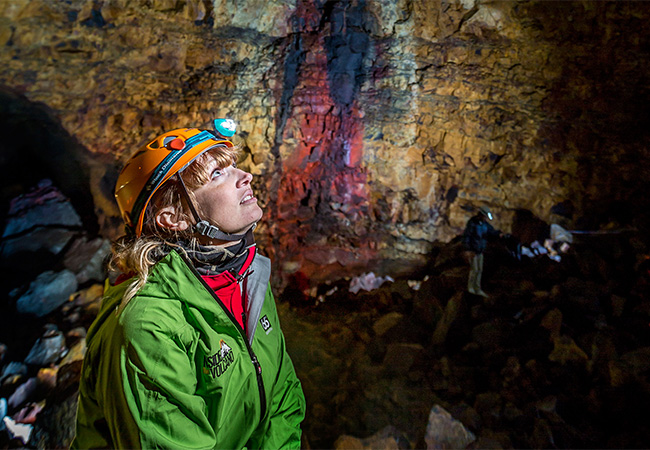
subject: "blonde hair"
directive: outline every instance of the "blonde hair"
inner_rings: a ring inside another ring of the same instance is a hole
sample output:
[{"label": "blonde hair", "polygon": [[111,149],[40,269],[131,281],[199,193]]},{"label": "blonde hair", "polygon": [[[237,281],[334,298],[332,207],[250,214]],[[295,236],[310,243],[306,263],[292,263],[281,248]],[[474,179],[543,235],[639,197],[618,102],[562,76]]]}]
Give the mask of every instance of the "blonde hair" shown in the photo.
[{"label": "blonde hair", "polygon": [[[118,273],[133,274],[133,278],[126,290],[118,310],[120,312],[146,283],[152,267],[168,253],[168,247],[181,249],[176,242],[182,240],[188,243],[190,247],[196,247],[197,242],[191,227],[183,231],[171,230],[157,225],[156,215],[162,208],[172,206],[176,212],[177,218],[192,223],[193,221],[181,191],[180,183],[176,177],[172,176],[155,193],[146,209],[141,237],[126,235],[116,240],[112,247],[112,254],[109,264],[109,270]],[[194,191],[210,181],[209,163],[212,158],[220,168],[224,168],[236,162],[241,148],[218,146],[211,149],[198,156],[180,175],[187,188],[189,196],[201,215],[202,211],[195,198]]]}]

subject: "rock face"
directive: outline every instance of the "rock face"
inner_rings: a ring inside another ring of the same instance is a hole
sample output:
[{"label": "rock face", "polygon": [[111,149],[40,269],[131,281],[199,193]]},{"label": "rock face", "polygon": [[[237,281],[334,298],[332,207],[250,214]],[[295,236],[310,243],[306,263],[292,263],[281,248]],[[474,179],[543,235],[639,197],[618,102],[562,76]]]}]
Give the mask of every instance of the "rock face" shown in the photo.
[{"label": "rock face", "polygon": [[[423,264],[436,239],[446,241],[459,233],[476,205],[489,204],[505,230],[514,222],[516,210],[527,210],[546,221],[570,227],[594,227],[611,222],[625,226],[647,227],[648,178],[641,169],[648,164],[648,38],[646,23],[650,13],[644,2],[421,0],[264,1],[260,0],[74,0],[66,2],[23,0],[0,3],[0,76],[3,129],[7,135],[29,134],[33,126],[28,116],[16,123],[16,110],[45,110],[59,122],[71,145],[59,146],[85,171],[78,184],[90,189],[101,230],[109,238],[120,234],[118,211],[110,195],[119,167],[135,149],[160,132],[180,126],[206,126],[215,115],[237,119],[245,156],[243,166],[256,175],[255,188],[267,212],[258,230],[259,242],[275,260],[284,262],[280,274],[313,283],[370,267],[395,274]],[[46,160],[47,147],[20,154],[34,154]]]}]

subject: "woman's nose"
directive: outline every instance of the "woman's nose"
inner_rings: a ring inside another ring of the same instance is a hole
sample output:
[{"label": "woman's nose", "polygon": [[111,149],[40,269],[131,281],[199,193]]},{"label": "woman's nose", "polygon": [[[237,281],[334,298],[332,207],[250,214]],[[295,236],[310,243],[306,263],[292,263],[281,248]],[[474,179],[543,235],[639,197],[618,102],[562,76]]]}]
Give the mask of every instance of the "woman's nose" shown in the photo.
[{"label": "woman's nose", "polygon": [[240,172],[238,176],[238,180],[237,183],[238,187],[246,185],[251,183],[253,176],[248,172],[244,171],[240,169],[235,169]]}]

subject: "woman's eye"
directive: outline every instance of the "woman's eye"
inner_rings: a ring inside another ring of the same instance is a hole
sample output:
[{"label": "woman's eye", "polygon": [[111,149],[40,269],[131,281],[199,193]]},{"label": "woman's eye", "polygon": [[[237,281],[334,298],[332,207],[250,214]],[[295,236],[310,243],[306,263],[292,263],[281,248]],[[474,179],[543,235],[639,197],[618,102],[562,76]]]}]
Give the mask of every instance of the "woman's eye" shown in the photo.
[{"label": "woman's eye", "polygon": [[233,168],[237,168],[237,163],[235,162],[233,162],[232,166]]},{"label": "woman's eye", "polygon": [[217,169],[212,172],[211,177],[213,179],[219,177],[223,174],[223,169]]}]

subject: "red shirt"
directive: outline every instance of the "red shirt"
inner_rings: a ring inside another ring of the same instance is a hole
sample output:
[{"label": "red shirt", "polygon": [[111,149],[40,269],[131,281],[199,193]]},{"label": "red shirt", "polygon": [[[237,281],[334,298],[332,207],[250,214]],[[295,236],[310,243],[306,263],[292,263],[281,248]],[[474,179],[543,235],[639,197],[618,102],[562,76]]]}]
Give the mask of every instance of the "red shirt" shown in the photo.
[{"label": "red shirt", "polygon": [[246,278],[248,274],[248,269],[255,255],[255,246],[251,246],[249,250],[248,254],[242,266],[235,277],[231,271],[225,271],[216,275],[202,275],[203,279],[232,314],[242,329],[246,332]]},{"label": "red shirt", "polygon": [[245,329],[244,320],[244,299],[242,295],[242,286],[230,272],[226,271],[216,275],[202,275],[202,277],[236,319],[242,329]]}]

